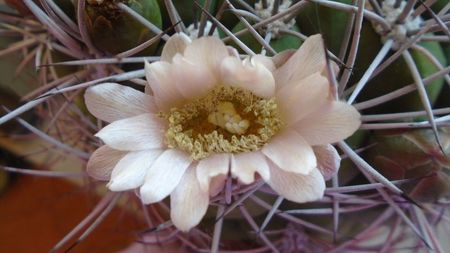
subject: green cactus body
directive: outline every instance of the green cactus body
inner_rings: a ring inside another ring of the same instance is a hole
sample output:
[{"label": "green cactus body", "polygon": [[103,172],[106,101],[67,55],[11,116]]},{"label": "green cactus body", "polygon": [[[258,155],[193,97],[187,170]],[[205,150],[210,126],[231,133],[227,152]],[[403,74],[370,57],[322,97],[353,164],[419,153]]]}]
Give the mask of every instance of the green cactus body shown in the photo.
[{"label": "green cactus body", "polygon": [[437,2],[436,0],[436,4],[435,2],[431,7],[432,10],[437,13],[441,10],[448,4],[448,0],[438,0]]},{"label": "green cactus body", "polygon": [[[301,10],[296,19],[300,30],[305,34],[311,34],[322,33],[326,46],[333,54],[338,55],[341,47],[342,40],[346,30],[348,19],[350,15],[344,12],[331,9],[327,7],[316,5],[318,4],[310,3]],[[339,0],[340,3],[351,4],[352,1],[348,0]]]},{"label": "green cactus body", "polygon": [[[405,86],[414,82],[409,70],[404,60],[401,57],[378,75],[368,82],[366,86],[361,93],[358,101],[363,101],[380,96]],[[358,56],[356,60],[353,78],[351,78],[350,83],[356,83],[361,77],[381,48],[380,39],[370,24],[366,23],[363,26]],[[404,112],[406,111],[423,110],[423,108],[419,95],[415,92],[367,110],[368,113]],[[411,49],[412,56],[422,77],[426,77],[439,70],[421,53]],[[419,43],[438,59],[444,66],[446,63],[442,49],[438,43],[434,42]],[[443,79],[439,79],[428,85],[426,89],[429,98],[432,103],[436,101],[443,84]]]},{"label": "green cactus body", "polygon": [[[199,21],[202,10],[193,1],[177,0],[173,0],[171,1],[178,12],[180,18],[186,26],[188,26],[193,23]],[[161,13],[165,29],[166,28],[170,27],[172,23],[166,8],[162,8],[163,10]],[[210,13],[214,13],[214,11],[218,5],[216,0],[209,0],[210,5],[209,9]],[[204,6],[206,0],[200,0],[196,1],[199,6]],[[159,6],[165,7],[165,0],[158,0]]]},{"label": "green cactus body", "polygon": [[[300,47],[302,43],[301,39],[293,35],[283,34],[278,38],[272,39],[269,44],[277,52],[281,52],[288,49],[296,49]],[[251,34],[247,33],[239,38],[242,42],[255,52],[260,52],[262,48],[255,38]],[[245,25],[240,21],[232,30],[234,33],[245,29]],[[291,30],[298,32],[299,31],[298,27],[294,25]],[[236,45],[232,44],[236,48],[240,48]]]}]

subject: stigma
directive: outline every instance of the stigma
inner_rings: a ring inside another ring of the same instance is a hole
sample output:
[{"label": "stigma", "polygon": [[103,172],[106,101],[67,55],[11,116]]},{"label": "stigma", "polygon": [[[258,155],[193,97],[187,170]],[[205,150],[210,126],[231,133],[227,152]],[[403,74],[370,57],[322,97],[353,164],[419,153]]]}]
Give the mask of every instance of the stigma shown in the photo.
[{"label": "stigma", "polygon": [[227,130],[229,132],[235,134],[244,134],[248,128],[250,124],[248,120],[242,118],[236,111],[234,107],[233,103],[226,101],[218,103],[216,110],[209,114],[208,118],[208,122],[215,125]]}]

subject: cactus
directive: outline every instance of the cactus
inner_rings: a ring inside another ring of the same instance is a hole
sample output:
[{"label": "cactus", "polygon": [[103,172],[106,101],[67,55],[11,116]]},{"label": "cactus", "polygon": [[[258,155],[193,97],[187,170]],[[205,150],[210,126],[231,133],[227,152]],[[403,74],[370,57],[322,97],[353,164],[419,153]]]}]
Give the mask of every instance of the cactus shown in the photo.
[{"label": "cactus", "polygon": [[[447,213],[450,194],[450,68],[450,37],[448,1],[378,0],[308,0],[213,1],[139,0],[15,1],[7,0],[8,7],[0,15],[0,63],[3,73],[0,77],[1,104],[6,110],[0,114],[1,148],[0,197],[9,194],[11,185],[6,183],[12,173],[54,177],[68,180],[74,176],[86,176],[85,167],[89,158],[102,145],[94,135],[107,123],[89,114],[95,110],[84,95],[86,88],[104,83],[121,83],[124,92],[159,93],[146,87],[144,62],[173,61],[159,56],[168,54],[164,48],[173,34],[190,41],[209,34],[224,41],[231,55],[245,57],[261,54],[271,58],[275,69],[281,67],[308,38],[320,33],[325,44],[327,66],[322,72],[329,80],[328,98],[343,101],[355,107],[361,115],[362,124],[356,132],[346,140],[334,143],[342,160],[338,174],[323,175],[328,179],[324,197],[310,203],[297,203],[284,198],[267,184],[261,172],[251,184],[246,185],[229,174],[210,199],[208,210],[200,223],[189,231],[179,230],[171,219],[169,200],[164,200],[145,206],[134,191],[108,192],[104,183],[88,177],[84,180],[72,180],[83,192],[102,199],[86,218],[52,248],[35,249],[39,251],[69,250],[84,242],[87,236],[96,239],[92,231],[115,206],[133,217],[142,230],[125,231],[137,235],[134,242],[126,248],[116,248],[125,252],[158,252],[162,250],[205,252],[338,252],[369,251],[392,252],[402,247],[441,252],[449,251],[450,245],[438,227],[448,225]],[[218,108],[212,121],[219,127],[230,129],[239,134],[252,130],[239,114],[243,109],[230,105]],[[173,121],[193,108],[175,108],[170,113],[160,112],[159,117]],[[233,128],[225,118],[228,114],[243,122],[241,129]],[[31,155],[43,146],[50,149],[37,159]],[[178,134],[170,139],[172,146],[181,145]],[[16,163],[5,157],[23,157],[24,163]],[[17,134],[25,134],[28,141],[17,141]],[[109,176],[89,172],[95,179]],[[250,66],[257,66],[258,61],[248,58]],[[198,126],[189,125],[196,131],[204,126],[199,121]],[[53,163],[54,158],[66,162]]]}]

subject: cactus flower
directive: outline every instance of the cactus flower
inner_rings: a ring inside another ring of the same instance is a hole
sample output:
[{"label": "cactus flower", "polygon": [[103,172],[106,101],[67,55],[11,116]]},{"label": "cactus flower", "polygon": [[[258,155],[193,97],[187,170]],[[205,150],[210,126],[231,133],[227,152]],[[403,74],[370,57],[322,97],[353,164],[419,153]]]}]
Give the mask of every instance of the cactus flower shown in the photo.
[{"label": "cactus flower", "polygon": [[145,68],[148,84],[144,93],[126,86],[114,83],[104,83],[89,88],[85,94],[85,100],[89,111],[99,119],[110,123],[96,134],[105,144],[93,153],[87,165],[87,171],[94,178],[109,181],[108,188],[112,191],[123,191],[139,188],[139,196],[145,204],[156,203],[170,195],[172,223],[180,230],[187,231],[198,224],[207,211],[210,196],[218,194],[222,189],[226,178],[230,176],[241,184],[250,184],[258,180],[264,180],[275,192],[287,199],[299,203],[320,199],[324,195],[325,183],[339,168],[339,155],[330,143],[345,139],[356,131],[360,124],[360,114],[351,106],[332,97],[328,80],[325,76],[326,58],[321,35],[310,36],[294,54],[283,53],[272,58],[260,55],[240,59],[237,54],[216,37],[203,37],[191,41],[185,34],[175,34],[167,42],[162,52],[161,61],[146,63]]}]

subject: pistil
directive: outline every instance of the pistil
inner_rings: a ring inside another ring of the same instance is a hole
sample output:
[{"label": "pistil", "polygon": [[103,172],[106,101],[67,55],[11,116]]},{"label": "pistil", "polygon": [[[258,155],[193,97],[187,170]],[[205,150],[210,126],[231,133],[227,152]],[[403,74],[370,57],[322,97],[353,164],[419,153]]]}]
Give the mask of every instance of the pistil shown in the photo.
[{"label": "pistil", "polygon": [[240,115],[236,111],[236,110],[231,102],[226,101],[224,102],[220,102],[217,106],[216,110],[209,114],[208,118],[208,122],[215,125],[219,126],[224,129],[231,133],[240,135],[245,133],[250,124],[248,120],[242,119]]}]

